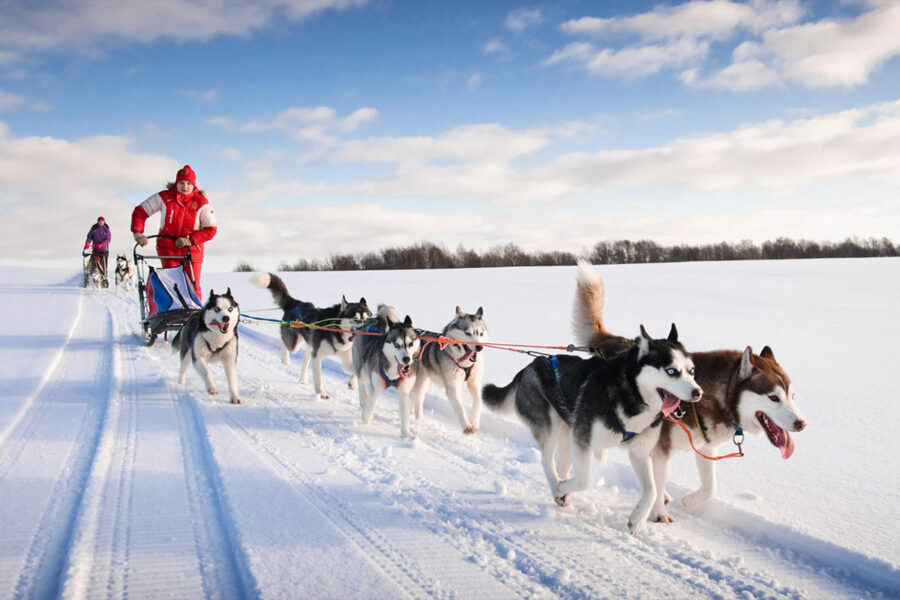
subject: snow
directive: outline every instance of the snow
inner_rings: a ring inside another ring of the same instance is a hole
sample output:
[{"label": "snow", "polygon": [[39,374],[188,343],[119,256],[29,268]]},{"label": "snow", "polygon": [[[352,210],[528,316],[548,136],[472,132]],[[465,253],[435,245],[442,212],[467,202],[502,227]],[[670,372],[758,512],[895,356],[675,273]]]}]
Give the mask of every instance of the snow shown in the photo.
[{"label": "snow", "polygon": [[[636,537],[625,526],[639,489],[623,451],[613,450],[606,464],[593,464],[594,485],[562,510],[549,498],[534,441],[514,416],[485,413],[478,435],[463,436],[441,391],[431,390],[414,441],[400,440],[395,394],[384,392],[371,425],[359,425],[358,401],[338,363],[326,361],[326,387],[333,397],[322,401],[298,381],[300,355],[281,365],[276,325],[242,325],[239,366],[242,406],[208,395],[192,370],[184,387],[177,386],[177,360],[163,340],[148,349],[139,339],[137,298],[81,289],[71,272],[0,267],[0,306],[6,318],[0,336],[0,597],[81,597],[550,598],[647,597],[847,598],[900,596],[900,479],[892,453],[896,420],[888,382],[894,366],[900,259],[864,259],[613,266],[597,267],[607,285],[606,316],[611,330],[635,336],[640,323],[661,336],[674,321],[688,350],[771,346],[798,389],[796,403],[809,427],[794,436],[797,448],[789,461],[761,437],[748,437],[743,459],[719,462],[719,497],[689,511],[677,501],[698,484],[693,457],[683,454],[672,465],[673,525],[650,524]],[[482,305],[493,342],[567,346],[575,268],[508,269],[282,274],[294,296],[326,306],[346,297],[392,304],[421,328],[441,329],[458,305],[471,312]],[[205,274],[205,290],[231,288],[247,314],[272,317],[270,294],[251,285],[247,273]],[[487,382],[505,384],[530,358],[517,353],[491,349],[485,353]],[[214,377],[224,383],[224,371],[215,364]]]}]

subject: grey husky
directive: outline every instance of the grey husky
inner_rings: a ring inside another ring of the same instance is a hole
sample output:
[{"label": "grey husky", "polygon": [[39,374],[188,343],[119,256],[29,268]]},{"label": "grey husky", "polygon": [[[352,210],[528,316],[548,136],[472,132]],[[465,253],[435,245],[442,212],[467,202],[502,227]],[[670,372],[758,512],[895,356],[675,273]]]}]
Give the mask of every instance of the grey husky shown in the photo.
[{"label": "grey husky", "polygon": [[375,320],[366,324],[355,337],[352,346],[353,370],[359,381],[359,400],[362,413],[361,422],[367,425],[371,420],[377,400],[382,391],[390,387],[396,388],[399,404],[401,437],[411,439],[410,423],[411,403],[410,395],[416,380],[415,361],[420,348],[420,341],[408,315],[402,323],[387,315],[389,307],[380,306]]},{"label": "grey husky", "polygon": [[351,351],[354,325],[373,316],[364,297],[358,303],[349,303],[344,296],[340,303],[326,308],[319,308],[311,303],[293,298],[289,293],[283,280],[275,274],[265,273],[253,277],[251,281],[260,287],[269,289],[276,303],[284,312],[282,321],[300,321],[319,324],[330,329],[340,329],[344,332],[305,328],[296,328],[286,324],[281,324],[281,338],[283,343],[281,358],[283,364],[289,364],[289,354],[297,352],[304,344],[308,350],[304,356],[301,370],[300,383],[308,384],[308,367],[312,361],[315,390],[322,398],[330,398],[324,389],[322,371],[322,359],[336,355],[341,361],[344,371],[351,375],[348,386],[351,390],[356,387],[356,377],[353,370]]},{"label": "grey husky", "polygon": [[[721,350],[692,353],[697,372],[697,380],[704,390],[703,402],[693,403],[681,423],[690,430],[699,450],[708,455],[715,455],[720,446],[742,438],[744,433],[765,434],[786,460],[794,452],[794,443],[789,432],[800,432],[807,426],[793,402],[794,386],[769,346],[765,346],[757,356],[748,345],[744,350]],[[600,352],[616,352],[633,346],[633,340],[615,335],[606,329],[603,316],[605,293],[603,281],[590,264],[580,261],[573,315],[573,329],[579,342],[593,347]],[[671,499],[665,491],[672,456],[677,452],[691,450],[688,438],[674,423],[664,421],[658,441],[651,455],[657,496],[650,518],[659,522],[673,522],[665,506]],[[714,496],[716,487],[715,461],[694,455],[701,486],[681,499],[684,506],[693,507]]]},{"label": "grey husky", "polygon": [[[480,306],[474,314],[466,314],[457,305],[456,314],[440,334],[433,332],[420,332],[424,337],[435,337],[441,336],[469,343],[463,344],[449,344],[442,348],[437,342],[427,343],[417,366],[417,379],[413,393],[416,418],[421,419],[423,409],[424,397],[430,383],[436,383],[444,388],[449,402],[465,434],[473,434],[479,429],[482,400],[481,392],[484,364],[483,360],[479,360],[482,344],[488,342],[488,330],[483,318],[483,310]],[[467,414],[463,405],[462,390],[463,384],[467,385],[472,401],[471,413]]]},{"label": "grey husky", "polygon": [[[696,402],[702,397],[702,390],[694,380],[694,368],[690,356],[678,340],[677,330],[674,323],[666,340],[652,339],[641,325],[641,334],[627,351],[608,358],[594,357],[587,359],[567,355],[537,358],[517,374],[509,385],[502,388],[489,384],[483,390],[484,402],[492,409],[514,409],[531,431],[542,453],[542,466],[555,501],[561,506],[569,504],[569,494],[586,489],[590,481],[590,458],[592,453],[600,455],[611,447],[622,445],[628,449],[630,461],[642,486],[642,494],[628,521],[630,532],[635,535],[644,527],[656,496],[651,467],[650,454],[658,439],[662,417],[678,408],[680,402]],[[567,477],[570,466],[574,468],[572,478],[560,482],[560,476]],[[558,452],[558,472],[555,459]]]},{"label": "grey husky", "polygon": [[216,395],[218,390],[212,378],[208,363],[217,361],[223,363],[230,395],[230,401],[234,404],[243,403],[239,395],[237,374],[239,307],[228,288],[225,294],[218,295],[211,289],[207,302],[200,310],[191,315],[173,339],[172,346],[174,350],[180,352],[181,364],[178,383],[184,386],[188,367],[193,364],[197,371],[206,382],[208,392],[212,395]]}]

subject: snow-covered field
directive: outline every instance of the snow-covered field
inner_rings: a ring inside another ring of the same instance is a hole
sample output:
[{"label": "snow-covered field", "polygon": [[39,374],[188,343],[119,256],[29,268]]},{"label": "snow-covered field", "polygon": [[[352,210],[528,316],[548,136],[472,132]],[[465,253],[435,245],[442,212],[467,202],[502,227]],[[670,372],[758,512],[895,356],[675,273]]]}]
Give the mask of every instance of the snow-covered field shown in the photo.
[{"label": "snow-covered field", "polygon": [[[243,406],[227,405],[227,394],[210,398],[192,370],[185,388],[176,385],[177,360],[163,341],[148,349],[140,344],[137,298],[82,290],[71,273],[0,267],[0,381],[0,597],[45,597],[518,598],[844,598],[900,596],[900,483],[897,461],[896,374],[900,259],[718,263],[598,267],[607,284],[607,322],[618,333],[636,336],[640,322],[659,336],[675,321],[688,350],[771,346],[797,387],[796,403],[808,424],[788,461],[763,438],[748,438],[745,458],[719,462],[720,496],[695,510],[681,508],[677,500],[697,484],[693,458],[682,454],[672,467],[673,525],[651,524],[637,536],[630,536],[625,523],[639,491],[623,451],[612,451],[608,463],[593,465],[597,484],[562,510],[551,502],[530,434],[513,418],[485,414],[479,434],[463,437],[441,392],[432,390],[414,442],[399,440],[395,396],[384,393],[371,426],[358,424],[358,401],[337,363],[325,364],[330,401],[314,398],[311,387],[298,384],[299,356],[287,368],[280,363],[276,325],[242,325],[239,368]],[[390,303],[423,328],[440,329],[458,304],[470,312],[481,306],[495,343],[568,345],[574,267],[420,272],[290,273],[284,276],[294,296],[326,306],[346,296]],[[271,296],[251,285],[247,273],[206,274],[204,290],[231,288],[246,312],[270,318]],[[530,359],[520,354],[491,349],[485,353],[487,381],[504,384]]]}]

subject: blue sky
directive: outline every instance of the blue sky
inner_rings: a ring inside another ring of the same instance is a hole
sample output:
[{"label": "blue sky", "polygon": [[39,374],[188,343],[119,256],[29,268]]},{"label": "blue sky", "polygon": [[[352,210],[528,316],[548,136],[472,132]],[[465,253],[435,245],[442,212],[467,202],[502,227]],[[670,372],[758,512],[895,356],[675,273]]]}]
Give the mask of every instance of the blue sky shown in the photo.
[{"label": "blue sky", "polygon": [[338,252],[362,252],[424,240],[481,249],[513,241],[529,250],[584,250],[603,239],[648,238],[665,244],[772,239],[782,235],[829,241],[851,236],[900,238],[900,3],[878,1],[721,0],[682,2],[405,2],[385,0],[320,0],[113,2],[0,2],[0,255],[7,264],[59,264],[77,258],[88,226],[102,213],[113,227],[113,252],[130,249],[128,224],[131,207],[162,188],[182,164],[192,164],[218,215],[221,232],[207,247],[207,268],[228,270],[241,257],[263,269],[302,257],[323,258]]}]

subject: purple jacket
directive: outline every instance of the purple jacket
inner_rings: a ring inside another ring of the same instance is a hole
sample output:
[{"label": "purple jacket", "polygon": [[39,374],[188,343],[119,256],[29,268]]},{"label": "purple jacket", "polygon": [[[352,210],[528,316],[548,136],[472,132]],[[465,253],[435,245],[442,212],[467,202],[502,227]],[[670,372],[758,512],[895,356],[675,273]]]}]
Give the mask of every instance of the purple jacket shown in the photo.
[{"label": "purple jacket", "polygon": [[107,223],[101,226],[95,223],[91,228],[87,236],[85,246],[85,250],[89,248],[93,243],[93,249],[97,251],[107,251],[111,236],[110,230]]}]

